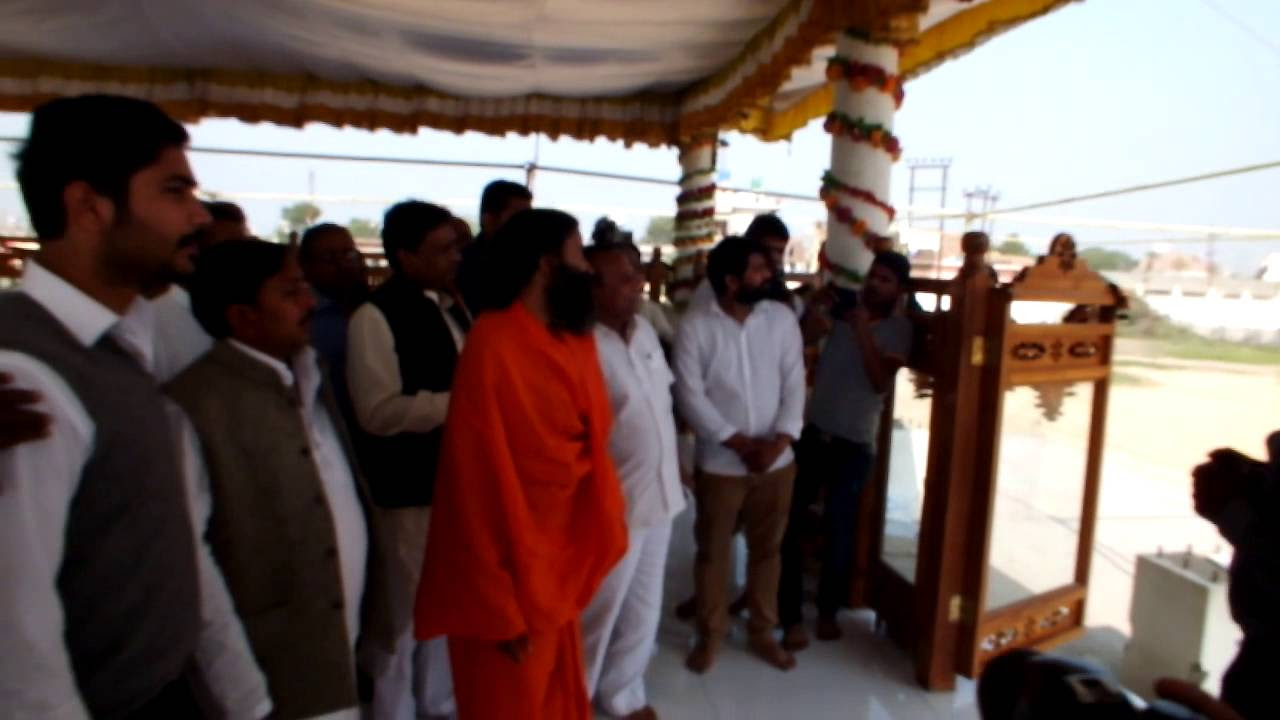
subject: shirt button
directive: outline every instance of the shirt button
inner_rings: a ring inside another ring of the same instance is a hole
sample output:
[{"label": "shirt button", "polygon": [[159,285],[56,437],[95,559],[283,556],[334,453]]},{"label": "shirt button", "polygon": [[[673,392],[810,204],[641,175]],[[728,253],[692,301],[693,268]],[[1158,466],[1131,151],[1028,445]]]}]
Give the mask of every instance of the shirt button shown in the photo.
[{"label": "shirt button", "polygon": [[311,453],[309,446],[305,446],[300,449],[300,454],[304,457],[309,457]]}]

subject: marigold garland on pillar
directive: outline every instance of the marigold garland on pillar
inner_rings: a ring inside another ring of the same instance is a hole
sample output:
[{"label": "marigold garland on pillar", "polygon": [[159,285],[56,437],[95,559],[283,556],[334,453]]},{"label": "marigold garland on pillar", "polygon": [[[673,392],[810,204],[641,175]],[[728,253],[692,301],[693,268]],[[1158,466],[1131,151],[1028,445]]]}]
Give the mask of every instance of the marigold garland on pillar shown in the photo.
[{"label": "marigold garland on pillar", "polygon": [[709,249],[715,240],[715,160],[718,138],[714,135],[699,137],[681,145],[679,158],[682,171],[680,181],[681,193],[676,197],[677,207],[675,230],[676,259],[674,264],[676,285],[686,284],[694,278],[696,258],[699,252]]},{"label": "marigold garland on pillar", "polygon": [[852,31],[842,34],[837,40],[837,55],[828,61],[827,78],[835,84],[835,106],[824,126],[832,138],[832,168],[824,175],[820,197],[828,208],[828,239],[819,256],[821,267],[841,285],[860,286],[876,251],[888,244],[887,231],[895,216],[894,208],[887,202],[892,166],[902,155],[901,142],[892,130],[894,116],[904,97],[901,78],[898,74],[898,48]]}]

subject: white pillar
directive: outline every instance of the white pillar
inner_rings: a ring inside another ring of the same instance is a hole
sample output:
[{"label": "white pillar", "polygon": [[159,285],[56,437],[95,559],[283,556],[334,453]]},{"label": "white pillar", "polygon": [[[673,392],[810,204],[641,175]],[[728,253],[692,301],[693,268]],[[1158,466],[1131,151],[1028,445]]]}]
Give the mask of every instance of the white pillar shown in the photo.
[{"label": "white pillar", "polygon": [[679,158],[681,168],[680,193],[677,199],[677,212],[675,228],[676,259],[674,265],[674,274],[677,285],[690,283],[694,278],[695,261],[699,252],[708,251],[715,244],[715,164],[718,139],[714,133],[697,137],[681,144]]},{"label": "white pillar", "polygon": [[898,70],[899,49],[891,44],[872,43],[846,31],[837,39],[837,54],[828,65],[828,78],[835,83],[835,110],[828,117],[825,128],[832,136],[832,167],[824,179],[822,197],[829,209],[827,242],[823,250],[822,265],[838,283],[848,286],[859,286],[874,256],[874,236],[886,236],[895,211],[888,203],[892,165],[900,157],[901,147],[892,132],[894,116],[903,96]]}]

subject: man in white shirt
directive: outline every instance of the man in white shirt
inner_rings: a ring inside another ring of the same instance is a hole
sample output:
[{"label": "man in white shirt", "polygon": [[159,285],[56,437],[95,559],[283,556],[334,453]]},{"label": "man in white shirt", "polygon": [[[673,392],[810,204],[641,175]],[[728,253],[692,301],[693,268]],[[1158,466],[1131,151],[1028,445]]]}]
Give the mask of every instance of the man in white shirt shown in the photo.
[{"label": "man in white shirt", "polygon": [[265,674],[278,718],[358,719],[355,665],[356,638],[390,646],[390,632],[379,633],[364,619],[386,614],[380,574],[368,563],[377,545],[367,499],[332,390],[309,343],[314,299],[292,247],[256,240],[241,240],[203,249],[191,287],[194,314],[217,341],[209,352],[165,386],[189,421],[181,423],[185,460],[197,476],[199,496],[212,507],[205,528],[257,660]]},{"label": "man in white shirt", "polygon": [[766,300],[772,274],[765,246],[756,241],[732,236],[722,241],[708,256],[707,276],[717,296],[717,303],[691,310],[681,321],[675,352],[677,398],[683,416],[697,434],[696,533],[698,549],[695,565],[699,641],[686,662],[691,671],[702,673],[711,667],[728,628],[727,578],[732,537],[740,516],[749,549],[747,592],[751,649],[765,661],[785,671],[795,666],[795,658],[778,645],[773,633],[778,622],[776,593],[781,569],[780,546],[786,526],[795,471],[791,445],[802,429],[805,397],[805,378],[800,331],[793,312],[776,301]]},{"label": "man in white shirt", "polygon": [[162,397],[152,380],[153,343],[150,323],[130,323],[143,291],[163,286],[179,253],[179,240],[210,218],[194,195],[195,182],[184,154],[187,132],[150,103],[120,97],[88,96],[53,101],[34,111],[29,139],[19,157],[19,182],[43,250],[26,268],[21,291],[5,295],[0,321],[0,371],[41,396],[37,409],[49,418],[47,436],[0,451],[0,626],[8,643],[0,661],[0,704],[13,718],[202,717],[187,671],[196,666],[203,677],[195,685],[214,691],[203,706],[219,716],[262,717],[272,709],[261,678],[249,658],[244,636],[207,546],[197,540]]},{"label": "man in white shirt", "polygon": [[357,438],[362,469],[369,480],[373,498],[393,540],[389,562],[395,570],[395,622],[400,631],[393,657],[371,658],[374,672],[374,717],[378,720],[411,720],[419,715],[438,716],[455,712],[446,638],[440,637],[419,645],[414,638],[412,616],[429,528],[438,453],[456,365],[471,319],[451,293],[461,256],[454,219],[447,209],[420,201],[406,201],[391,207],[385,215],[382,231],[384,250],[393,273],[353,315],[348,329],[347,380],[358,428]]},{"label": "man in white shirt", "polygon": [[589,246],[585,253],[595,272],[596,344],[615,419],[609,445],[627,501],[628,551],[603,582],[583,616],[583,638],[588,692],[607,715],[635,720],[654,720],[657,716],[646,700],[644,674],[654,649],[662,601],[664,572],[673,519],[685,506],[678,461],[671,389],[674,381],[654,328],[638,312],[644,280],[639,254],[633,244]]}]

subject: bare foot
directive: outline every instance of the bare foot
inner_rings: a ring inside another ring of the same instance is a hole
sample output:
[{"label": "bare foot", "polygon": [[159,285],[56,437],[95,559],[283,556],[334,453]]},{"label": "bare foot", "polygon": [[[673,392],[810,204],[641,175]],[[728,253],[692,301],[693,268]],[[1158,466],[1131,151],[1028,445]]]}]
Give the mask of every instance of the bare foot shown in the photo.
[{"label": "bare foot", "polygon": [[808,634],[803,625],[798,623],[785,629],[782,643],[782,647],[786,650],[793,652],[804,650],[809,646],[810,642]]},{"label": "bare foot", "polygon": [[686,667],[691,671],[697,674],[704,674],[713,665],[715,658],[715,651],[710,645],[703,641],[699,641],[695,648],[691,651],[686,660]]},{"label": "bare foot", "polygon": [[658,720],[658,716],[655,710],[650,706],[645,706],[645,707],[629,714],[624,717],[623,720]]},{"label": "bare foot", "polygon": [[752,652],[769,664],[783,671],[789,671],[797,665],[794,655],[783,648],[770,636],[766,638],[752,639],[751,644]]}]

